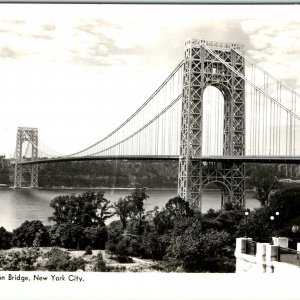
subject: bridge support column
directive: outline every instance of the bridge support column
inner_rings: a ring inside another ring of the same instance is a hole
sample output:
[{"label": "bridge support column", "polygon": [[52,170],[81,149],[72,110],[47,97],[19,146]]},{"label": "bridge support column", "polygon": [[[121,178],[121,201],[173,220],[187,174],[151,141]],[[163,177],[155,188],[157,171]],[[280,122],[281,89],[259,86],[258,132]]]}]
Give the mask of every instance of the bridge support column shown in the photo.
[{"label": "bridge support column", "polygon": [[210,48],[239,72],[244,75],[244,59],[235,52],[234,48],[242,49],[243,45],[227,44],[191,39],[185,42],[185,56],[183,74],[183,83],[181,125],[181,135],[178,190],[178,194],[196,208],[201,209],[201,199],[203,191],[210,182],[218,185],[222,194],[222,204],[228,201],[244,206],[244,176],[245,172],[243,163],[232,163],[224,162],[218,163],[207,160],[202,160],[203,124],[203,96],[205,88],[209,86],[214,86],[222,93],[224,100],[223,133],[223,153],[219,155],[230,156],[239,156],[244,155],[245,145],[244,139],[245,131],[245,88],[243,80],[207,51],[206,47]]},{"label": "bridge support column", "polygon": [[[182,158],[180,161],[180,171],[184,175],[180,177],[179,184],[179,195],[189,202],[192,207],[201,211],[202,207],[202,197],[203,191],[209,184],[213,183],[221,190],[221,204],[222,208],[226,202],[243,207],[245,204],[244,198],[245,184],[245,168],[244,163],[223,163],[209,162],[190,159],[188,168],[187,168],[186,163]],[[188,170],[189,176],[186,175],[186,168]]]},{"label": "bridge support column", "polygon": [[[18,127],[17,131],[15,159],[14,178],[14,188],[22,188],[22,179],[24,173],[30,173],[30,188],[38,188],[38,165],[25,165],[21,164],[24,160],[29,161],[36,160],[38,157],[38,129],[36,128]],[[28,141],[31,146],[31,152],[30,150],[31,158],[23,158],[22,150],[22,146],[25,141]]]}]

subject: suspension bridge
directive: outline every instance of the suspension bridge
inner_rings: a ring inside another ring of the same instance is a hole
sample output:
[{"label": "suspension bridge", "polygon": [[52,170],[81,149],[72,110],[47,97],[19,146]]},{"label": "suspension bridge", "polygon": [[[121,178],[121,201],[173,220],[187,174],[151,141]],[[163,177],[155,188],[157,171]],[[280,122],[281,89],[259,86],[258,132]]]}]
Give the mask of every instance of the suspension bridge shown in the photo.
[{"label": "suspension bridge", "polygon": [[93,144],[79,151],[64,155],[51,151],[38,135],[38,129],[21,127],[17,129],[16,149],[13,162],[14,180],[14,188],[22,188],[22,174],[28,172],[31,176],[31,188],[38,187],[38,164],[45,163],[67,161],[92,160],[179,160],[178,181],[178,194],[196,207],[201,208],[201,198],[203,190],[213,182],[221,189],[222,203],[229,201],[244,205],[245,179],[245,162],[268,163],[300,163],[299,126],[300,115],[299,94],[294,90],[257,65],[252,59],[245,55],[244,45],[195,39],[189,39],[185,42],[184,58],[147,100],[127,119],[110,133]]}]

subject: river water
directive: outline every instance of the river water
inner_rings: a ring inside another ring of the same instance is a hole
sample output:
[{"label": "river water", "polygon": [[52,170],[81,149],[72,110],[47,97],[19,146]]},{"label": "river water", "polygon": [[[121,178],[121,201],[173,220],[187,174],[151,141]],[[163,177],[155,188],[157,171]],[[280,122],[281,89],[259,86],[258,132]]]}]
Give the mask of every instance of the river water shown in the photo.
[{"label": "river water", "polygon": [[[53,198],[60,195],[75,193],[83,193],[89,189],[39,189],[35,190],[25,189],[0,189],[0,199],[1,203],[0,216],[0,227],[2,226],[10,231],[20,226],[24,221],[41,220],[44,225],[49,225],[48,217],[52,215],[53,210],[50,206],[50,203]],[[154,208],[155,205],[161,208],[166,204],[168,200],[176,196],[178,190],[174,189],[160,189],[158,190],[150,189],[146,192],[149,196],[144,205],[146,211]],[[202,200],[202,211],[206,212],[209,208],[218,209],[221,207],[220,193],[216,190],[209,190],[204,193]],[[127,189],[110,189],[105,191],[105,198],[114,203],[120,198],[130,194],[132,192]],[[254,198],[253,192],[246,192],[246,207],[252,209],[258,207],[259,205],[258,201]]]}]

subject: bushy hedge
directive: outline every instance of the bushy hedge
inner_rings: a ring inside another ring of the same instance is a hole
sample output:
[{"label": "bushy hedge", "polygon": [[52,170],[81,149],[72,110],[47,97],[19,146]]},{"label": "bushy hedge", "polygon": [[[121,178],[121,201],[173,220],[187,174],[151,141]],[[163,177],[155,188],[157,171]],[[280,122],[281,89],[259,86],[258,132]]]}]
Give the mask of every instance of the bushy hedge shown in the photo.
[{"label": "bushy hedge", "polygon": [[75,258],[70,256],[71,255],[67,252],[54,247],[44,256],[49,259],[47,261],[45,264],[45,268],[50,271],[76,271],[79,269],[84,270],[85,268],[86,263],[82,257]]}]

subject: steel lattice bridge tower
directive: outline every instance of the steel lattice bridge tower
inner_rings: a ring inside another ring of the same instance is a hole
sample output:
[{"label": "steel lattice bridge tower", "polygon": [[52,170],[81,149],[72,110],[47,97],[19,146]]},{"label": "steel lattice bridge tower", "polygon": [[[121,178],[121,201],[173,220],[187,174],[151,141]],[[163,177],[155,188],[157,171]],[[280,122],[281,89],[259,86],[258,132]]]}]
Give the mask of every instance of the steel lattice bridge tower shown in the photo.
[{"label": "steel lattice bridge tower", "polygon": [[17,131],[16,146],[14,176],[14,188],[22,188],[22,175],[25,173],[29,173],[31,178],[30,187],[33,188],[38,188],[38,165],[30,164],[25,165],[21,164],[22,158],[22,146],[25,141],[29,142],[28,146],[31,144],[30,160],[33,161],[38,159],[38,128],[18,127]]},{"label": "steel lattice bridge tower", "polygon": [[[95,143],[79,151],[66,155],[53,152],[41,139],[36,128],[18,127],[17,134],[15,156],[11,161],[15,188],[22,188],[23,173],[29,173],[31,177],[30,188],[38,187],[38,164],[68,161],[97,160],[175,160],[179,162],[178,177],[178,194],[196,208],[201,209],[201,200],[203,192],[209,184],[215,184],[221,191],[222,205],[227,201],[241,206],[245,206],[245,163],[261,163],[300,164],[300,140],[296,129],[300,127],[300,95],[294,90],[268,73],[245,55],[243,45],[231,43],[224,43],[195,39],[188,39],[185,44],[185,57],[147,100],[128,118],[114,130]],[[218,90],[218,96],[206,94],[212,89]],[[27,141],[27,150],[21,145]]]},{"label": "steel lattice bridge tower", "polygon": [[203,46],[213,50],[218,56],[228,63],[240,73],[244,75],[244,61],[243,57],[237,54],[233,49],[243,50],[243,45],[212,42],[208,42],[204,40],[190,40],[185,43],[185,53],[183,77],[183,89],[180,154],[178,191],[180,196],[188,201],[195,207],[201,207],[201,199],[202,193],[206,186],[211,183],[217,184],[221,191],[222,195],[222,205],[227,200],[244,206],[245,176],[244,162],[204,162],[193,157],[202,157],[203,100],[204,90],[209,86],[214,86],[220,90],[224,98],[224,114],[223,155],[232,156],[242,156],[245,152],[245,87],[244,80],[218,60],[208,51]]}]

